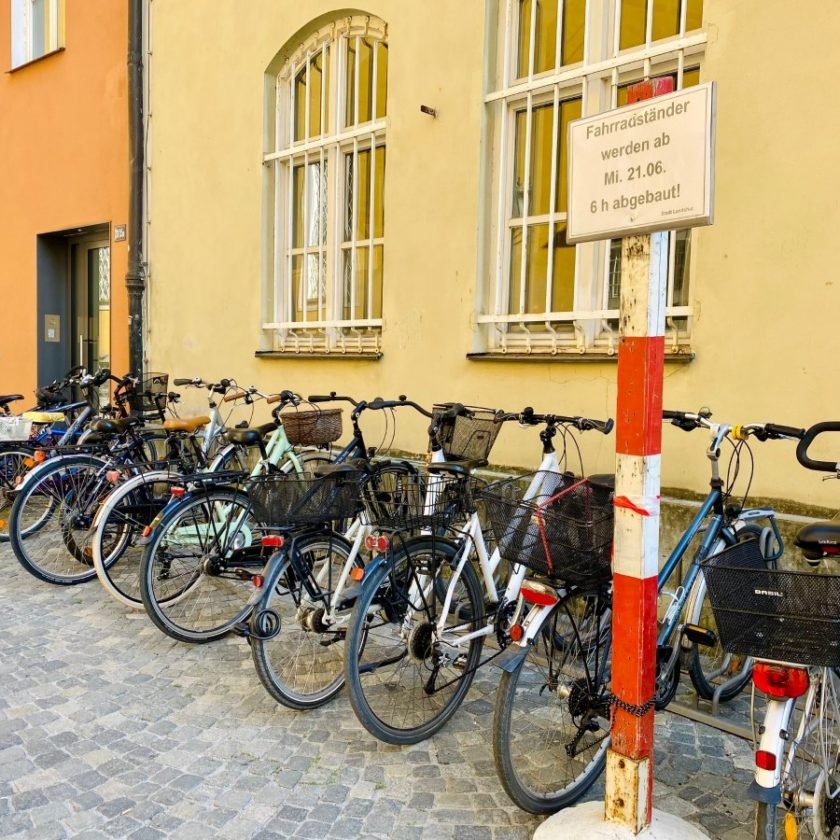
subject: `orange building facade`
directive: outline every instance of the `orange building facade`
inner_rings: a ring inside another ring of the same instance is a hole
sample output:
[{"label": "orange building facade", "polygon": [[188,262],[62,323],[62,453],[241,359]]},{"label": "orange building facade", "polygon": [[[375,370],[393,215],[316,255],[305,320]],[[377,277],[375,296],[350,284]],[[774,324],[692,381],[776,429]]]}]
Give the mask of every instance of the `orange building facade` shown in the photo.
[{"label": "orange building facade", "polygon": [[0,392],[30,394],[37,384],[59,377],[73,366],[110,367],[116,374],[126,373],[128,362],[128,315],[126,291],[128,196],[127,6],[108,0],[8,0],[0,5],[0,288]]}]

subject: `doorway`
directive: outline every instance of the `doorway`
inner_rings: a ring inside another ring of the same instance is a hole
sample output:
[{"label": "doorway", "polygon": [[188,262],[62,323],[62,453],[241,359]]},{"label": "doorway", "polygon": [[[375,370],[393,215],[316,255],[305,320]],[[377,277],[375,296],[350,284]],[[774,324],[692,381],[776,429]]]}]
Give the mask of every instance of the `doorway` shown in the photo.
[{"label": "doorway", "polygon": [[82,365],[92,372],[111,365],[111,277],[109,237],[109,225],[98,226],[44,234],[37,236],[38,336],[38,384],[62,378],[70,368]]}]

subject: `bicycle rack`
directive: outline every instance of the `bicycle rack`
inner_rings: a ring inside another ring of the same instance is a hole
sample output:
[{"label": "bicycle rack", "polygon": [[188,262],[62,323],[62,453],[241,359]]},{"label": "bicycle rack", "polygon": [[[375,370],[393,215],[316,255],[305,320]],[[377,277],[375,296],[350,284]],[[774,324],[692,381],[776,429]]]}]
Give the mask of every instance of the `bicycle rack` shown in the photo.
[{"label": "bicycle rack", "polygon": [[720,714],[720,698],[727,689],[737,684],[752,669],[753,661],[751,657],[744,660],[741,670],[716,688],[710,704],[712,711],[706,711],[700,708],[700,702],[709,703],[701,700],[698,695],[694,692],[694,706],[673,702],[666,707],[667,711],[751,742],[754,742],[754,733],[751,727],[739,725],[730,721],[723,719]]}]

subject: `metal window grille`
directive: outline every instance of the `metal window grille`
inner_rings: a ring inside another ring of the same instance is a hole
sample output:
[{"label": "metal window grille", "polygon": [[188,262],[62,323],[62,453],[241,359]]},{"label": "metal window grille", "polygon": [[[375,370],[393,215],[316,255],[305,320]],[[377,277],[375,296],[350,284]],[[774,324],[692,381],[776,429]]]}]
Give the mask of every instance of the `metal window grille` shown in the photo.
[{"label": "metal window grille", "polygon": [[[486,99],[492,153],[486,164],[491,176],[491,205],[487,220],[486,282],[478,316],[484,349],[500,352],[552,353],[615,352],[618,339],[617,321],[621,279],[619,242],[588,243],[574,247],[566,244],[566,129],[570,120],[615,108],[625,102],[627,86],[645,78],[672,74],[678,89],[697,83],[707,36],[702,29],[702,0],[508,0],[501,6],[495,62]],[[688,301],[690,238],[688,231],[671,232],[667,320],[671,352],[687,350],[691,311]]]},{"label": "metal window grille", "polygon": [[275,81],[273,146],[264,154],[272,216],[268,247],[273,251],[263,327],[271,337],[273,349],[293,353],[379,353],[382,321],[381,301],[384,270],[384,183],[388,50],[385,24],[375,18],[355,16],[329,24],[310,37],[287,61]]}]

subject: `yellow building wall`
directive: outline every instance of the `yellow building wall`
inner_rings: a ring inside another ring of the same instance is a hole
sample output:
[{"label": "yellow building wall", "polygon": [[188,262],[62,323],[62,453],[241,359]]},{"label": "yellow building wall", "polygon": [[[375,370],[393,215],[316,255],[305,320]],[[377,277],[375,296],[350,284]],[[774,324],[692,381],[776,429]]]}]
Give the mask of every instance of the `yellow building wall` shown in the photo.
[{"label": "yellow building wall", "polygon": [[[126,81],[127,13],[108,0],[66,3],[64,50],[7,73],[11,65],[10,3],[5,3],[0,18],[0,86],[0,287],[3,297],[0,307],[0,393],[20,392],[29,398],[37,382],[36,336],[43,326],[37,317],[36,238],[40,234],[106,224],[126,224],[128,211],[128,158]],[[111,241],[111,365],[120,375],[127,370],[127,299],[124,282],[127,263],[127,243]]]},{"label": "yellow building wall", "polygon": [[[305,394],[335,390],[363,398],[404,394],[423,404],[448,400],[515,410],[530,404],[540,411],[607,417],[616,411],[616,364],[570,361],[468,361],[473,348],[481,230],[483,78],[485,63],[485,2],[377,0],[360,9],[387,21],[389,48],[383,355],[381,361],[254,358],[260,346],[264,91],[264,71],[293,35],[320,16],[349,12],[323,0],[284,4],[263,0],[218,3],[209,17],[201,0],[153,3],[150,342],[152,366],[176,376],[233,377],[267,391],[291,388]],[[820,15],[794,15],[787,0],[705,0],[704,23],[709,39],[700,81],[718,81],[715,226],[694,232],[690,292],[694,315],[691,364],[665,364],[665,406],[689,411],[709,405],[720,422],[771,421],[801,426],[840,415],[832,390],[840,340],[834,321],[838,302],[832,250],[840,215],[835,158],[838,114],[822,92],[840,70],[840,6],[822,3]],[[831,505],[836,492],[796,465],[791,442],[757,444],[753,493]],[[663,485],[701,491],[708,486],[707,436],[666,427],[663,436]],[[540,454],[536,433],[506,427],[492,455],[497,464],[535,465]],[[588,471],[612,469],[614,439],[588,434],[584,444]],[[422,450],[426,422],[402,411],[395,445],[407,450]],[[379,419],[370,419],[371,443],[378,442]],[[420,104],[437,109],[435,120],[420,112]]]}]

